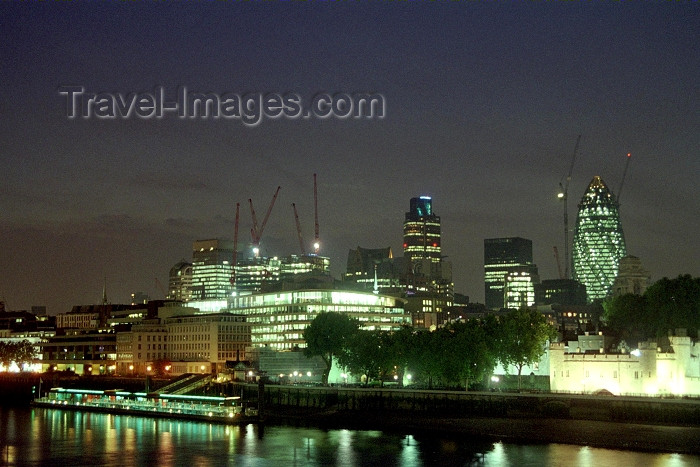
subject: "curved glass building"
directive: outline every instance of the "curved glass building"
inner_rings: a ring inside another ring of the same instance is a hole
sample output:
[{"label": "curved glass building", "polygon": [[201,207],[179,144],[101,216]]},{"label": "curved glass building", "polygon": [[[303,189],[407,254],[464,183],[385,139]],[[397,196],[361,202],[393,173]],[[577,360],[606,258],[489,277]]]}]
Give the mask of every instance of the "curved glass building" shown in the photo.
[{"label": "curved glass building", "polygon": [[595,176],[589,185],[578,206],[578,212],[573,241],[573,253],[572,257],[574,278],[586,286],[588,301],[605,298],[610,292],[613,283],[618,273],[619,260],[626,255],[626,246],[619,213],[619,205],[615,197],[600,176]]}]

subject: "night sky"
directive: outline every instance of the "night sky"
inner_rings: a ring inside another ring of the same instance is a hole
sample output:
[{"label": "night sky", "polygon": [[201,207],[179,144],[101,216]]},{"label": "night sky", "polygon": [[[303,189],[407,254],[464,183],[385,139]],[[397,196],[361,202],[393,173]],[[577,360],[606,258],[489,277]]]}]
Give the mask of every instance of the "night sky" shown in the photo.
[{"label": "night sky", "polygon": [[[392,247],[396,256],[401,256],[402,224],[412,196],[429,195],[442,222],[443,252],[453,264],[455,290],[483,303],[483,239],[516,235],[533,240],[534,258],[543,279],[558,277],[552,246],[563,252],[563,206],[555,195],[569,168],[577,136],[583,135],[568,194],[572,233],[577,203],[594,175],[601,175],[613,191],[618,192],[628,152],[632,155],[620,202],[628,253],[639,257],[654,279],[700,273],[698,246],[700,210],[697,177],[700,172],[700,6],[695,2],[526,2],[408,3],[402,2],[80,3],[0,4],[0,160],[0,296],[11,310],[46,304],[50,314],[69,311],[71,305],[100,303],[105,275],[110,301],[124,304],[136,290],[163,299],[155,278],[167,287],[167,272],[180,258],[191,259],[191,243],[198,238],[233,237],[235,202],[241,202],[241,246],[249,242],[251,222],[247,201],[251,197],[261,219],[278,184],[282,189],[261,241],[264,255],[300,253],[291,203],[296,203],[308,249],[313,241],[313,173],[318,173],[321,253],[330,257],[334,276],[344,271],[348,249]],[[173,96],[180,85],[202,93],[295,92],[307,99],[319,92],[380,92],[387,98],[384,119],[265,119],[255,127],[230,119],[180,119],[173,115],[160,119],[68,119],[60,86],[83,86],[87,92],[144,93],[160,85]]]}]

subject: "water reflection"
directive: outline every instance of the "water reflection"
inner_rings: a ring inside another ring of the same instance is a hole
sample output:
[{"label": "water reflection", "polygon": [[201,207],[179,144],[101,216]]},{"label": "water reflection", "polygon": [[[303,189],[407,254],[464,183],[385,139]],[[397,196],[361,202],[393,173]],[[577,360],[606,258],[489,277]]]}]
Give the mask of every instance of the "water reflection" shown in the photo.
[{"label": "water reflection", "polygon": [[394,434],[375,431],[335,430],[278,426],[263,428],[254,425],[230,426],[194,422],[42,409],[9,409],[0,407],[0,465],[99,465],[112,466],[145,465],[203,467],[226,465],[279,465],[290,466],[323,465],[354,466],[358,465],[405,466],[440,465],[515,465],[522,466],[575,465],[625,465],[676,466],[699,465],[700,457],[675,454],[657,454],[610,450],[557,444],[528,445],[486,442],[457,436],[437,436],[430,434]]}]

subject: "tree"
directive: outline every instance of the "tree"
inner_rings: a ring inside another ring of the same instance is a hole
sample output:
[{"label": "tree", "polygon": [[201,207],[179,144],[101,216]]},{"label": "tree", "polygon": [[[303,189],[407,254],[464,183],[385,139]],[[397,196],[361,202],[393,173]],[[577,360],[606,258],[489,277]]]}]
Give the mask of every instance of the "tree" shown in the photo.
[{"label": "tree", "polygon": [[437,357],[440,354],[439,349],[441,338],[437,331],[431,332],[427,330],[419,330],[414,335],[410,346],[407,350],[407,367],[413,376],[415,381],[425,384],[429,389],[433,389],[433,384],[436,383],[440,376],[440,368],[439,361]]},{"label": "tree", "polygon": [[359,330],[359,323],[343,314],[335,312],[321,312],[304,330],[303,336],[307,346],[304,350],[304,354],[308,357],[320,356],[326,365],[323,376],[324,383],[328,384],[328,377],[333,364],[334,358],[341,354],[347,346],[348,339]]},{"label": "tree", "polygon": [[355,332],[347,338],[345,347],[338,355],[337,365],[345,368],[350,372],[358,376],[365,375],[368,383],[371,379],[380,378],[383,367],[388,365],[387,360],[386,349],[382,348],[385,332],[376,330],[368,331]]},{"label": "tree", "polygon": [[521,386],[521,374],[523,366],[537,363],[545,352],[545,345],[548,340],[553,340],[556,336],[556,329],[549,324],[544,316],[536,310],[522,308],[510,312],[501,319],[501,334],[497,348],[498,357],[505,368],[513,364],[518,370],[518,379],[519,389]]},{"label": "tree", "polygon": [[18,342],[0,342],[0,362],[7,370],[13,362],[17,364],[17,366],[21,368],[32,363],[35,356],[35,347],[27,340],[23,340]]},{"label": "tree", "polygon": [[625,294],[608,300],[603,304],[604,310],[603,320],[609,330],[619,338],[631,343],[634,345],[648,337],[655,327],[645,315],[647,310],[646,301],[643,296],[631,294]]},{"label": "tree", "polygon": [[0,342],[0,364],[7,370],[13,361],[12,343]]},{"label": "tree", "polygon": [[403,384],[403,379],[405,371],[409,365],[410,353],[411,348],[414,344],[415,340],[415,330],[410,326],[402,326],[399,330],[384,334],[384,347],[387,353],[387,362],[388,368],[392,368],[396,370],[397,380],[401,387]]},{"label": "tree", "polygon": [[604,305],[605,309],[604,319],[608,327],[613,331],[633,345],[640,341],[647,339],[657,339],[666,336],[668,332],[680,328],[686,328],[690,337],[697,337],[697,331],[700,327],[700,278],[693,278],[689,275],[681,275],[674,279],[663,278],[655,283],[646,290],[643,296],[628,294],[607,300]]},{"label": "tree", "polygon": [[476,320],[454,323],[450,327],[454,334],[448,347],[448,351],[456,371],[457,380],[468,391],[471,384],[482,380],[484,376],[492,371],[495,365],[495,361],[492,350],[488,346],[484,324]]},{"label": "tree", "polygon": [[663,278],[652,285],[645,291],[644,296],[646,303],[646,316],[649,320],[655,334],[653,337],[665,336],[669,330],[680,328],[688,329],[691,337],[696,337],[697,330],[700,326],[700,278],[693,278],[689,275],[681,275],[674,279]]}]

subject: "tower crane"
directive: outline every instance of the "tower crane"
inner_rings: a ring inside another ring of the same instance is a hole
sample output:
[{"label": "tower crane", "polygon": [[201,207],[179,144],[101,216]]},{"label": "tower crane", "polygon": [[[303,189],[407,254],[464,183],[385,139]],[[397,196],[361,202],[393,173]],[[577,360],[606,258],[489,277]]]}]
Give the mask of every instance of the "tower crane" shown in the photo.
[{"label": "tower crane", "polygon": [[624,184],[628,168],[631,158],[631,153],[628,153],[624,169],[622,178],[617,194],[617,200],[619,204],[619,202]]},{"label": "tower crane", "polygon": [[168,297],[168,293],[166,292],[164,287],[160,280],[159,281],[158,277],[155,277],[155,282],[156,286],[164,296],[166,300]]},{"label": "tower crane", "polygon": [[314,251],[315,254],[318,255],[320,248],[319,228],[318,213],[318,207],[317,184],[317,174],[315,173],[313,174],[314,184],[314,208],[315,228]]},{"label": "tower crane", "polygon": [[259,246],[261,237],[274,205],[281,187],[278,186],[274,194],[271,202],[268,208],[264,218],[258,229],[257,217],[255,211],[253,207],[252,199],[248,199],[250,207],[253,223],[253,227],[251,230],[252,237],[253,249],[255,256],[258,256],[259,252]]},{"label": "tower crane", "polygon": [[568,215],[568,189],[572,174],[573,169],[580,143],[581,135],[578,135],[575,146],[568,174],[563,185],[560,181],[560,191],[558,194],[558,198],[562,199],[564,206],[564,245],[565,257],[564,278],[569,279],[569,266],[570,262],[569,255],[569,238]]},{"label": "tower crane", "polygon": [[236,272],[237,261],[238,245],[239,216],[240,203],[236,203],[236,210],[234,226],[233,252],[232,261],[232,267],[230,281],[232,292],[235,292]]},{"label": "tower crane", "polygon": [[561,279],[565,279],[562,269],[557,246],[553,246],[554,255],[557,265],[559,277]]},{"label": "tower crane", "polygon": [[294,214],[299,243],[302,256],[305,256],[306,254],[303,241],[300,223],[295,203],[292,203]]}]

